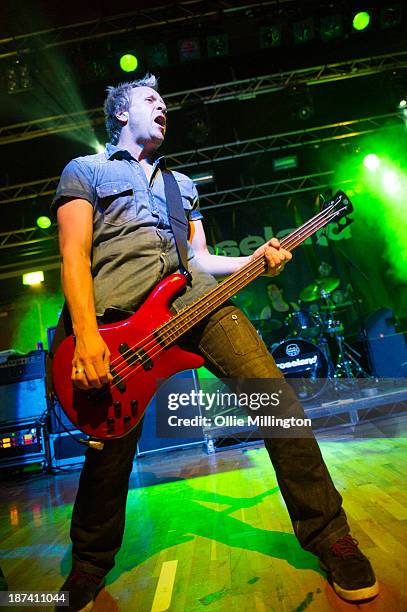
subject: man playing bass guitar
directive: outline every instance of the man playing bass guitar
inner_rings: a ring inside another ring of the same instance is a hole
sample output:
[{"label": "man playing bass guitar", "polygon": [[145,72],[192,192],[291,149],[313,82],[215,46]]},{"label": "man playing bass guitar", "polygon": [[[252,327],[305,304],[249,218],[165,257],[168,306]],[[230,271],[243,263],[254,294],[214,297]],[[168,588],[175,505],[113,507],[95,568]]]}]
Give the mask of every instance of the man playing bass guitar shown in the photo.
[{"label": "man playing bass guitar", "polygon": [[[72,367],[72,383],[81,390],[99,389],[111,382],[109,351],[98,330],[98,323],[119,321],[137,310],[157,283],[181,267],[168,210],[163,178],[167,163],[156,154],[165,137],[167,120],[166,105],[157,90],[156,77],[147,74],[143,79],[109,88],[104,108],[109,141],[104,152],[74,159],[64,168],[53,204],[57,215],[62,263],[62,283],[72,328],[76,341]],[[341,497],[333,484],[313,435],[301,438],[276,437],[264,440],[296,535],[302,547],[318,556],[335,591],[343,598],[356,601],[376,596],[378,589],[377,582],[369,562],[350,535]],[[141,425],[137,425],[127,436],[105,441],[103,450],[88,449],[72,514],[73,568],[61,590],[70,591],[70,610],[90,609],[122,543],[129,478]],[[206,367],[220,378],[276,379],[288,399],[290,415],[304,416],[303,409],[277,368],[271,355],[251,324],[241,311],[227,301],[182,338],[183,345],[204,357]],[[208,252],[195,185],[186,175],[173,171],[181,196],[185,216],[189,225],[188,268],[192,279],[171,306],[176,313],[216,285],[215,276],[232,274],[260,254],[265,257],[270,277],[279,274],[292,257],[275,238],[261,247],[250,257],[229,257],[213,255]]]}]

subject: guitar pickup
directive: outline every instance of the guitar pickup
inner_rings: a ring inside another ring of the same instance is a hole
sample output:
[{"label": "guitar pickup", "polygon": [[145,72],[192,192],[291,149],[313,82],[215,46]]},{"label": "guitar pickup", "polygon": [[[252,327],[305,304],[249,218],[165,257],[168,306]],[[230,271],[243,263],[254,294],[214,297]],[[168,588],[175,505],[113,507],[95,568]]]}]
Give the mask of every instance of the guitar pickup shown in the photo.
[{"label": "guitar pickup", "polygon": [[119,375],[114,367],[110,367],[110,372],[113,378],[113,383],[122,394],[126,391],[126,385],[123,378]]},{"label": "guitar pickup", "polygon": [[131,366],[135,365],[139,363],[146,371],[150,370],[153,366],[153,362],[146,351],[143,349],[131,349],[126,343],[122,343],[119,347],[119,351],[124,358],[127,363]]}]

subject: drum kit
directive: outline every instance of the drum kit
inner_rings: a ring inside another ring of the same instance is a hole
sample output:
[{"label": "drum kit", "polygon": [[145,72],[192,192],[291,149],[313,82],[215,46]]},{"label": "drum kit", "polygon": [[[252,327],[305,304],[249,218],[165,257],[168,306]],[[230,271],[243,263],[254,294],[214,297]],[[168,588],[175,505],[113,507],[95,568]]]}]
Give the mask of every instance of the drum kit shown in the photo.
[{"label": "drum kit", "polygon": [[[279,368],[287,378],[295,378],[296,390],[303,401],[313,400],[322,392],[329,379],[369,377],[360,364],[361,355],[344,340],[344,323],[337,317],[354,303],[343,299],[344,291],[338,290],[340,278],[330,276],[319,278],[302,290],[299,297],[298,310],[289,313],[285,318],[283,323],[276,319],[254,322],[259,334],[266,342]],[[277,336],[287,336],[279,343],[271,343],[267,340]],[[341,295],[338,301],[333,294],[337,290]]]}]

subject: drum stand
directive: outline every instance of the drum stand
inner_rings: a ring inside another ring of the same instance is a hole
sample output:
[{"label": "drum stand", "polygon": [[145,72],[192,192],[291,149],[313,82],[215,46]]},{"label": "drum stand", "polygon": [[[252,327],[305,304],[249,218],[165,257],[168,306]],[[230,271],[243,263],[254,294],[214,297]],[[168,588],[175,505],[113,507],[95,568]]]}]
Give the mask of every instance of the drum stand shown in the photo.
[{"label": "drum stand", "polygon": [[336,364],[334,368],[334,378],[370,378],[370,376],[362,367],[357,358],[361,359],[361,355],[347,343],[341,333],[335,333],[335,337],[339,350]]},{"label": "drum stand", "polygon": [[[330,298],[330,294],[321,290],[321,298],[324,299],[327,307],[328,317],[327,321],[322,321],[323,325],[323,334],[330,334],[336,343],[338,349],[338,353],[335,364],[333,368],[333,378],[370,378],[370,376],[362,367],[360,363],[361,355],[346,342],[343,335],[343,326],[341,322],[334,319],[334,312],[335,308]],[[329,344],[324,337],[323,343],[325,346],[325,352],[330,353]]]}]

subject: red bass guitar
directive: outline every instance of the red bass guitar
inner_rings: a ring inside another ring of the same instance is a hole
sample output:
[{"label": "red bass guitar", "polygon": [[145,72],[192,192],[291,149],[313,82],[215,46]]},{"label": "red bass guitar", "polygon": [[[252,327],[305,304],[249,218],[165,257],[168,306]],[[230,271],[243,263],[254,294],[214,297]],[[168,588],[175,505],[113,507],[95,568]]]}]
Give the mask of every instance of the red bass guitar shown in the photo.
[{"label": "red bass guitar", "polygon": [[[180,274],[170,275],[158,284],[138,311],[127,319],[119,322],[100,326],[99,331],[111,354],[111,364],[112,382],[99,390],[82,391],[75,387],[71,380],[72,361],[75,348],[75,336],[69,336],[60,344],[55,353],[52,370],[54,391],[69,419],[81,430],[93,438],[101,440],[123,437],[135,427],[142,417],[157,388],[157,380],[167,378],[180,371],[200,367],[204,362],[203,357],[182,349],[177,345],[177,340],[207,316],[215,309],[267,270],[266,259],[262,256],[249,263],[174,316],[169,310],[172,300],[185,287],[186,279]],[[340,190],[334,198],[325,204],[321,212],[281,240],[281,247],[291,251],[324,226],[345,216],[353,210],[350,199]]]}]

